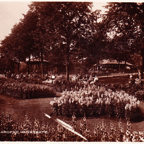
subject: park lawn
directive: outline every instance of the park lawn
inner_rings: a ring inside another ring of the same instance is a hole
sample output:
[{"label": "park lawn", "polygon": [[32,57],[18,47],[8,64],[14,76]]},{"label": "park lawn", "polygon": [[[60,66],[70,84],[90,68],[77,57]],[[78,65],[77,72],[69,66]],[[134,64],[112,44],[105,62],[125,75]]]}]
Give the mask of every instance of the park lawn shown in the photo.
[{"label": "park lawn", "polygon": [[[51,100],[53,100],[53,98],[49,98],[31,99],[24,99],[26,100],[20,99],[15,99],[15,98],[4,95],[0,95],[0,112],[4,112],[6,114],[11,114],[12,116],[16,121],[23,122],[26,113],[27,114],[28,114],[29,119],[33,122],[36,118],[37,119],[41,122],[47,123],[52,126],[56,127],[57,125],[58,124],[44,116],[44,113],[50,114],[52,113],[52,109],[50,103]],[[109,129],[109,126],[111,122],[116,126],[114,127],[118,127],[118,122],[120,121],[116,118],[108,118],[105,116],[102,116],[98,117],[93,117],[87,118],[87,123],[88,129],[93,130],[94,128],[94,126],[99,125],[103,122],[102,121],[105,123],[107,128]],[[144,131],[144,121],[140,121],[138,122],[132,122],[132,131]],[[68,118],[64,116],[56,116],[54,113],[53,117],[56,118],[58,118],[70,124],[72,124],[72,118],[70,117]],[[126,129],[126,120],[124,119],[122,119],[122,121],[124,129]],[[80,123],[81,118],[77,118],[77,122],[78,128]],[[144,103],[142,102],[141,101],[141,106],[144,113]]]}]

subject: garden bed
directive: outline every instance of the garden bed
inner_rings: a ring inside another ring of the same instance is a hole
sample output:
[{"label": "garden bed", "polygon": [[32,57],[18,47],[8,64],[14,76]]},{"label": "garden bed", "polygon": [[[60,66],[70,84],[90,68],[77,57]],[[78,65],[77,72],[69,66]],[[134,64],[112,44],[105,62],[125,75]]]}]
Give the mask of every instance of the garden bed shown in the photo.
[{"label": "garden bed", "polygon": [[37,84],[30,84],[23,82],[11,81],[13,82],[9,81],[5,81],[4,83],[0,83],[0,93],[7,94],[7,95],[19,98],[27,99],[28,98],[38,98],[51,97],[55,97],[56,95],[56,94],[53,88],[45,85]]},{"label": "garden bed", "polygon": [[58,99],[54,99],[54,101],[51,101],[51,104],[55,113],[58,115],[68,116],[72,116],[74,113],[77,117],[81,117],[85,115],[89,117],[89,116],[108,115],[106,116],[111,117],[115,116],[119,118],[124,118],[124,116],[127,120],[131,120],[135,119],[135,117],[134,113],[139,113],[140,111],[139,107],[140,101],[135,98],[135,97],[128,94],[124,91],[117,91],[107,90],[103,87],[93,85],[91,86],[84,87],[78,90],[64,91],[63,90],[62,96]]}]

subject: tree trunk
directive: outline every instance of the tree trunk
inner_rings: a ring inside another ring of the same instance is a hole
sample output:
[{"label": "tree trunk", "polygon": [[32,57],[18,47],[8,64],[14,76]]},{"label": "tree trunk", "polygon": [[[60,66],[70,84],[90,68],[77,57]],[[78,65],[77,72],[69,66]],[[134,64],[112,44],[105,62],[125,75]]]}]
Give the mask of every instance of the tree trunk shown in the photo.
[{"label": "tree trunk", "polygon": [[18,75],[19,73],[20,62],[18,62]]},{"label": "tree trunk", "polygon": [[43,50],[41,48],[41,66],[42,74],[44,77],[44,72],[43,59]]},{"label": "tree trunk", "polygon": [[18,73],[19,75],[20,63],[20,52],[19,50],[19,54],[18,65]]},{"label": "tree trunk", "polygon": [[99,64],[100,60],[100,54],[98,52],[98,58],[97,65],[98,75],[100,71],[100,62]]},{"label": "tree trunk", "polygon": [[81,60],[82,58],[81,67],[81,74],[85,73],[84,72],[84,68],[83,61],[83,53],[81,53]]},{"label": "tree trunk", "polygon": [[126,58],[125,60],[125,64],[124,65],[123,72],[126,72]]},{"label": "tree trunk", "polygon": [[143,74],[144,62],[144,48],[142,46],[141,54],[142,58],[142,62],[141,73],[141,83],[143,86]]},{"label": "tree trunk", "polygon": [[69,65],[67,61],[66,68],[66,78],[68,82],[69,80]]},{"label": "tree trunk", "polygon": [[29,58],[28,69],[28,75],[30,72],[29,66],[30,64],[30,56],[29,54]]},{"label": "tree trunk", "polygon": [[[143,37],[141,40],[141,47],[142,45],[141,50],[142,62],[141,75],[141,83],[143,86],[143,75],[144,61],[144,50]],[[141,20],[142,32],[144,35],[144,24],[143,17]]]},{"label": "tree trunk", "polygon": [[66,51],[66,78],[68,82],[69,80],[69,43],[68,43]]}]

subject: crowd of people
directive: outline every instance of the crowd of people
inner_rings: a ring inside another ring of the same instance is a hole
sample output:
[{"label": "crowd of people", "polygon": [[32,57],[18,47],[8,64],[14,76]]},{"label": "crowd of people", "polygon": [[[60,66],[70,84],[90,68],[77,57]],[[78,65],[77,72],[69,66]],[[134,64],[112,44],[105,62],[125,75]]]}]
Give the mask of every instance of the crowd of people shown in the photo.
[{"label": "crowd of people", "polygon": [[75,82],[73,81],[77,82],[80,81],[87,85],[88,84],[96,84],[94,83],[98,82],[98,77],[97,76],[89,75],[88,74],[81,76],[83,75],[78,74],[78,75],[72,77],[71,80],[71,81]]}]

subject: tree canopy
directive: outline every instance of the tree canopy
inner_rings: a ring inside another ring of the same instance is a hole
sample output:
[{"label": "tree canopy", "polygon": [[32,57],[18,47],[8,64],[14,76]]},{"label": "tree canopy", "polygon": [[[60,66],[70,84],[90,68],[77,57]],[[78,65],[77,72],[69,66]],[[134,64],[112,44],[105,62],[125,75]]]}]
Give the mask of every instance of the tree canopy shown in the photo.
[{"label": "tree canopy", "polygon": [[[124,3],[120,2],[122,3],[107,3],[109,4],[105,7],[109,9],[108,10],[106,17],[107,17],[107,32],[111,33],[112,39],[112,41],[111,42],[116,44],[116,42],[118,46],[115,46],[121,51],[127,51],[127,49],[129,53],[128,56],[130,56],[130,54],[134,54],[138,53],[141,55],[143,64],[142,65],[142,71],[143,73],[144,61],[144,49],[143,45],[144,41],[144,19],[143,21],[144,13],[144,3]],[[124,59],[126,55],[123,55],[123,59]],[[119,55],[118,51],[117,54],[118,55]],[[122,50],[119,49],[123,48],[122,49]],[[119,39],[118,41],[116,40]]]},{"label": "tree canopy", "polygon": [[[131,59],[131,56],[135,56],[140,54],[142,58],[142,72],[144,65],[144,49],[143,45],[144,33],[144,3],[116,3],[112,2],[107,4],[106,7],[108,10],[106,14],[102,16],[98,10],[92,12],[92,7],[93,3],[89,2],[33,2],[29,6],[29,10],[20,21],[20,22],[13,27],[10,35],[5,38],[1,43],[2,53],[10,58],[16,58],[20,61],[24,61],[28,57],[30,61],[30,56],[37,57],[41,59],[41,63],[43,64],[43,60],[46,59],[54,64],[63,64],[66,68],[66,72],[67,80],[69,80],[69,69],[75,62],[79,63],[84,64],[84,62],[91,64],[98,63],[100,59],[107,58],[111,58],[116,59],[119,61],[127,61]],[[98,21],[99,17],[103,20]]]},{"label": "tree canopy", "polygon": [[87,49],[87,47],[91,41],[94,34],[95,33],[94,22],[97,15],[91,12],[92,3],[86,2],[45,2],[47,3],[39,2],[35,2],[30,6],[30,10],[35,13],[36,13],[38,18],[37,27],[36,31],[34,32],[34,36],[36,44],[36,46],[40,48],[41,53],[44,53],[44,50],[55,53],[62,53],[63,55],[61,58],[66,66],[66,71],[67,81],[69,78],[69,66],[71,57],[81,54]]},{"label": "tree canopy", "polygon": [[67,81],[69,78],[69,65],[73,59],[88,57],[88,47],[93,40],[96,30],[95,28],[99,13],[98,11],[92,12],[92,3],[88,2],[33,2],[29,5],[30,9],[21,21],[13,27],[10,35],[5,38],[2,42],[2,48],[5,55],[11,53],[11,57],[15,57],[20,60],[24,60],[28,56],[30,60],[30,55],[37,57],[41,57],[41,61],[43,62],[43,56],[48,58],[52,61],[59,63],[61,61],[66,67],[66,71]]}]

